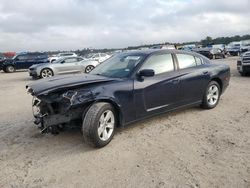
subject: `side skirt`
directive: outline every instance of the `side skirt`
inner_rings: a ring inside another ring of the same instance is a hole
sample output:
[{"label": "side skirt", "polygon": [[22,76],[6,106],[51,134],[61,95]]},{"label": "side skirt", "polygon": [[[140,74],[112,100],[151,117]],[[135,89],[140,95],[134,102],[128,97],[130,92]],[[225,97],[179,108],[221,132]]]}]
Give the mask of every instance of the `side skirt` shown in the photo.
[{"label": "side skirt", "polygon": [[180,106],[175,108],[173,108],[169,110],[167,110],[160,112],[147,116],[137,119],[133,121],[127,122],[123,124],[122,123],[122,127],[123,127],[130,124],[135,123],[142,120],[150,118],[166,113],[174,111],[181,109],[183,109],[196,106],[201,104],[202,102],[201,100],[199,101],[185,105]]}]

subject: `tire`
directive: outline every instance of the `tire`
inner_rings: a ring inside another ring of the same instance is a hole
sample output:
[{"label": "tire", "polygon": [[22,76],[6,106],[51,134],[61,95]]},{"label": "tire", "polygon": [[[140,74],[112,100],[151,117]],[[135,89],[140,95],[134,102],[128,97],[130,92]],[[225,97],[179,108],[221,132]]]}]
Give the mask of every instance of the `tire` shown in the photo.
[{"label": "tire", "polygon": [[40,77],[42,78],[46,78],[54,76],[54,74],[52,70],[48,68],[45,68],[41,70]]},{"label": "tire", "polygon": [[244,71],[242,72],[240,72],[241,77],[242,76],[246,76],[246,72]]},{"label": "tire", "polygon": [[11,73],[15,72],[15,70],[14,66],[10,65],[9,65],[5,67],[4,72]]},{"label": "tire", "polygon": [[95,67],[91,65],[88,65],[85,69],[85,73],[88,73],[92,71]]},{"label": "tire", "polygon": [[94,147],[100,148],[103,147],[109,143],[112,139],[113,138],[117,121],[115,110],[111,104],[104,102],[97,102],[99,103],[94,103],[83,116],[82,132],[84,141],[88,144]]},{"label": "tire", "polygon": [[221,91],[220,84],[219,86],[218,82],[214,81],[210,81],[206,89],[205,94],[204,94],[202,103],[201,107],[205,109],[211,109],[217,106],[218,103],[220,98]]}]

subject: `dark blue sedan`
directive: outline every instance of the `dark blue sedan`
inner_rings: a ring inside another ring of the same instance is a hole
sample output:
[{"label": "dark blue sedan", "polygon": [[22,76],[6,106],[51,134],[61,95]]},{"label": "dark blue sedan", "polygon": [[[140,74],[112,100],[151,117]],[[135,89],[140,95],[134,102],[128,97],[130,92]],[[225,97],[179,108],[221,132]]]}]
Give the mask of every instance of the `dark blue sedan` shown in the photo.
[{"label": "dark blue sedan", "polygon": [[42,132],[49,132],[56,133],[66,126],[80,126],[82,130],[84,140],[88,143],[96,147],[102,147],[110,142],[114,134],[116,127],[124,126],[130,123],[159,114],[185,107],[199,105],[206,109],[213,109],[218,103],[221,95],[225,90],[229,84],[230,74],[230,68],[226,65],[218,65],[210,62],[210,60],[200,54],[175,50],[151,50],[147,51],[135,51],[117,54],[98,66],[89,74],[77,75],[57,76],[52,78],[36,81],[26,86],[29,92],[34,96],[33,103],[33,107],[35,122],[41,128]]}]

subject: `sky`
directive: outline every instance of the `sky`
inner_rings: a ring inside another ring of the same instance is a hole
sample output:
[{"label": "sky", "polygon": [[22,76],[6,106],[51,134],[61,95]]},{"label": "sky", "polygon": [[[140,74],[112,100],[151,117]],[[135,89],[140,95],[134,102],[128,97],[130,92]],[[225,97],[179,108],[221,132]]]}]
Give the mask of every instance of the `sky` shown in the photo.
[{"label": "sky", "polygon": [[179,42],[198,41],[208,36],[217,37],[250,34],[250,0],[239,0],[235,1],[223,0],[0,0],[0,51],[39,51],[62,50],[74,50],[86,48],[123,48],[128,46],[168,42]]}]

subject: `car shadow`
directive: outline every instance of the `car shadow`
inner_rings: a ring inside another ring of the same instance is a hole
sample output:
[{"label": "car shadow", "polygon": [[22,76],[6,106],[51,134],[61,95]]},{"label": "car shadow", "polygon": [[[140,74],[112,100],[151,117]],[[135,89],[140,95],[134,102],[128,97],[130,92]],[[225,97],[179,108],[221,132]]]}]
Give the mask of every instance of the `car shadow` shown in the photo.
[{"label": "car shadow", "polygon": [[123,127],[121,127],[117,129],[117,133],[122,133],[123,130],[125,130],[127,131],[131,129],[138,128],[143,128],[145,127],[145,123],[155,123],[153,122],[159,119],[163,119],[166,120],[172,116],[176,116],[182,113],[189,112],[189,113],[196,112],[200,112],[202,110],[199,106],[195,106],[193,107],[181,108],[177,110],[160,114],[155,116],[138,121],[127,125]]}]

